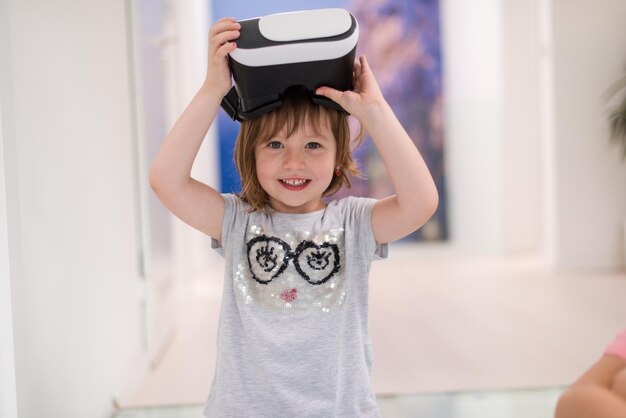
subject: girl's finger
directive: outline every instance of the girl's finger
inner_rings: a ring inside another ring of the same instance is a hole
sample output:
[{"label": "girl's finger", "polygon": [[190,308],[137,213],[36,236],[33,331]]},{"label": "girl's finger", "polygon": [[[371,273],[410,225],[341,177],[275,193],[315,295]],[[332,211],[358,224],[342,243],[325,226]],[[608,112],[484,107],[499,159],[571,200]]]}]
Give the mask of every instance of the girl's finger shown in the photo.
[{"label": "girl's finger", "polygon": [[360,65],[362,72],[371,72],[371,70],[368,63],[366,58],[365,55],[361,55],[360,58]]},{"label": "girl's finger", "polygon": [[232,30],[236,30],[240,29],[241,25],[237,21],[232,18],[227,18],[219,21],[212,25],[209,31],[209,37],[212,38],[218,34],[225,31]]},{"label": "girl's finger", "polygon": [[232,17],[224,17],[220,19],[215,23],[220,22],[226,22],[230,21],[231,22],[235,22],[237,21],[236,18]]},{"label": "girl's finger", "polygon": [[336,103],[340,103],[340,100],[342,96],[342,92],[332,88],[328,87],[319,87],[321,88],[316,89],[315,93],[322,96],[326,97],[336,102]]},{"label": "girl's finger", "polygon": [[209,47],[209,55],[211,56],[216,54],[219,48],[226,44],[231,43],[228,41],[233,41],[238,38],[240,35],[239,31],[230,31],[226,32],[222,32],[210,40]]},{"label": "girl's finger", "polygon": [[214,23],[213,26],[225,23],[237,23],[237,19],[233,17],[223,17]]},{"label": "girl's finger", "polygon": [[230,30],[223,32],[219,33],[212,38],[211,41],[216,47],[219,47],[225,43],[236,39],[240,37],[240,32],[237,30]]},{"label": "girl's finger", "polygon": [[220,46],[216,51],[214,55],[215,56],[221,59],[221,58],[225,58],[228,54],[235,50],[237,46],[235,42],[227,42]]},{"label": "girl's finger", "polygon": [[359,61],[357,60],[356,59],[354,65],[353,69],[353,73],[358,77],[361,73],[361,65]]}]

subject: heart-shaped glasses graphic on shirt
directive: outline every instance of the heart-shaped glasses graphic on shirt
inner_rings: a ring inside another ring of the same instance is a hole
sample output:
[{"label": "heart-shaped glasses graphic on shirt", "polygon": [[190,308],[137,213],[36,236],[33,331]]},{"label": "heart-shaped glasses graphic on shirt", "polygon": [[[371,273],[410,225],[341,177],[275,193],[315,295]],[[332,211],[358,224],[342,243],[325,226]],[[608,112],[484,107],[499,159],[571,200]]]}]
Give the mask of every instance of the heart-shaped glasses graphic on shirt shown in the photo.
[{"label": "heart-shaped glasses graphic on shirt", "polygon": [[340,258],[339,249],[336,244],[328,243],[317,244],[311,241],[303,240],[293,252],[288,244],[279,238],[262,235],[249,240],[247,244],[247,256],[250,269],[253,279],[262,284],[267,284],[284,272],[288,265],[289,260],[293,260],[294,266],[299,275],[312,285],[319,285],[328,281],[340,268]]}]

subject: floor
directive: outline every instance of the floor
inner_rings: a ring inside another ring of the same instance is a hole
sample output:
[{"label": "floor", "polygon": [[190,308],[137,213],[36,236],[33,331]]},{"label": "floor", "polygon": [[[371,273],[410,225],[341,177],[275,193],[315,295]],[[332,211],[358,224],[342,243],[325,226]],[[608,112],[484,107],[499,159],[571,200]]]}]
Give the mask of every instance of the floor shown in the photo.
[{"label": "floor", "polygon": [[[417,395],[383,396],[377,400],[384,418],[414,418],[418,417],[439,418],[552,418],[555,404],[562,390],[558,388],[547,389],[489,392],[449,393]],[[129,409],[116,414],[113,418],[201,418],[203,405],[189,406],[161,407]]]},{"label": "floor", "polygon": [[[595,272],[550,272],[532,255],[493,259],[460,256],[428,247],[419,248],[399,246],[392,248],[389,260],[373,263],[370,278],[370,325],[375,357],[372,381],[384,414],[389,417],[475,417],[480,410],[480,417],[551,417],[558,394],[600,355],[604,347],[623,326],[626,315],[626,273],[617,271]],[[115,401],[123,409],[118,418],[171,417],[198,417],[210,386],[215,359],[215,340],[221,290],[221,260],[217,259],[210,275],[190,281],[180,327],[163,357],[138,386]]]}]

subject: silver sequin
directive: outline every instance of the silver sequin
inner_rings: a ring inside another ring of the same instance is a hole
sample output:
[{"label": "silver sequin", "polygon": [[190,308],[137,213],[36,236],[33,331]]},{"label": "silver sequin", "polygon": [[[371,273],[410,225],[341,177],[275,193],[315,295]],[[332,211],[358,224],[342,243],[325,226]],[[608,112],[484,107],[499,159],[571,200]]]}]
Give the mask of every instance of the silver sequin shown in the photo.
[{"label": "silver sequin", "polygon": [[[255,306],[264,310],[284,312],[313,309],[328,312],[343,305],[346,299],[344,269],[344,229],[340,228],[317,232],[305,231],[293,231],[286,233],[271,233],[256,225],[251,225],[246,234],[246,244],[254,239],[261,240],[260,244],[251,247],[253,251],[266,251],[270,260],[276,264],[253,265],[255,278],[263,274],[261,282],[253,278],[250,263],[257,263],[258,257],[252,254],[249,262],[247,250],[244,245],[241,262],[237,266],[234,279],[236,295],[240,303]],[[262,249],[264,236],[271,237],[271,243]],[[295,250],[304,242],[300,253],[296,254]],[[291,251],[277,242],[281,241],[287,244]],[[287,266],[281,270],[282,265]]]}]

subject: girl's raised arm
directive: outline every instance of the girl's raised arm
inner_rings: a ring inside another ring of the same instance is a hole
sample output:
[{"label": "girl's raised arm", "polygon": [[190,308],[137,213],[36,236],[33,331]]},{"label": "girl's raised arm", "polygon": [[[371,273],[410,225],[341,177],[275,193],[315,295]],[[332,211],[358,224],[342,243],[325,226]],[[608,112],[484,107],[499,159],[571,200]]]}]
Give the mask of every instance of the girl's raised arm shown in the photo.
[{"label": "girl's raised arm", "polygon": [[219,109],[221,101],[231,87],[231,78],[226,56],[236,48],[235,42],[230,42],[239,37],[239,24],[232,18],[224,18],[215,23],[210,29],[207,74],[206,80],[165,139],[159,150],[150,170],[150,185],[163,204],[182,221],[216,239],[221,240],[221,229],[224,212],[224,200],[216,190],[192,178],[191,173],[192,166],[203,140],[211,125]]},{"label": "girl's raised arm", "polygon": [[325,96],[338,103],[359,120],[374,142],[382,158],[396,194],[381,200],[375,204],[372,215],[373,232],[378,243],[386,243],[402,238],[422,226],[434,213],[438,204],[438,193],[431,175],[421,155],[385,100],[364,56],[361,56],[354,66],[354,90],[342,92],[326,87],[319,88],[316,93]]}]

